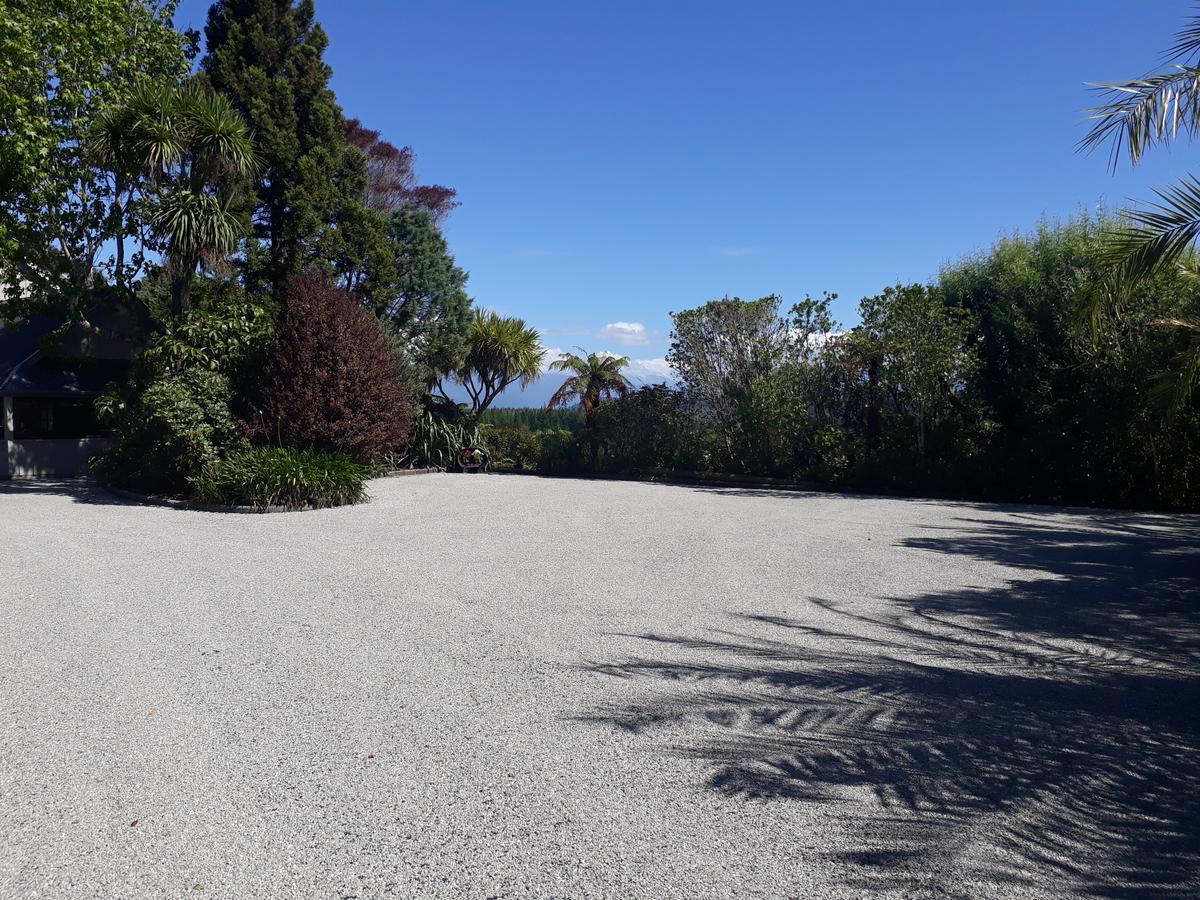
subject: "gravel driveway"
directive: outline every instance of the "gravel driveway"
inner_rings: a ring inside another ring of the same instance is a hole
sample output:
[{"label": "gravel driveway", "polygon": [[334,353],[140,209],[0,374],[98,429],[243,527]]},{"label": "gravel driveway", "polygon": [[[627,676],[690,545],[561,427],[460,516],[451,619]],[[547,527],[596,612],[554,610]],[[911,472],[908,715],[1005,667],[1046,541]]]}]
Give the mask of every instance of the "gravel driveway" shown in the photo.
[{"label": "gravel driveway", "polygon": [[945,897],[1200,896],[1200,518],[532,477],[433,475],[375,481],[366,507],[264,516],[216,514],[131,505],[84,484],[0,483],[0,897],[448,898]]}]

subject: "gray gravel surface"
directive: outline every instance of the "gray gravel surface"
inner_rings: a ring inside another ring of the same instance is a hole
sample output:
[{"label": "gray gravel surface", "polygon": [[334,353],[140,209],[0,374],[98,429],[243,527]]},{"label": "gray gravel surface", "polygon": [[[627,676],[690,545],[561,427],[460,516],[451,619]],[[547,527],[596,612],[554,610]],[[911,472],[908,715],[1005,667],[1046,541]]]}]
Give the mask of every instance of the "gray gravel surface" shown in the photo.
[{"label": "gray gravel surface", "polygon": [[448,897],[1179,897],[1200,895],[1198,519],[1194,517],[526,477],[432,475],[373,482],[368,506],[266,516],[237,516],[134,505],[85,484],[0,483],[0,897]]}]

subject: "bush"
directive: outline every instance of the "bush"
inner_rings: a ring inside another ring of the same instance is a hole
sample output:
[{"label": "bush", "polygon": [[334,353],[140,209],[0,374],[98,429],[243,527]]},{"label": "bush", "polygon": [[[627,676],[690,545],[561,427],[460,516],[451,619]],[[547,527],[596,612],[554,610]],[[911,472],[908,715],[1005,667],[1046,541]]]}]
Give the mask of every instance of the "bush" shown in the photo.
[{"label": "bush", "polygon": [[271,443],[345,453],[362,464],[407,444],[413,419],[409,388],[402,376],[402,363],[389,346],[375,320],[345,291],[331,287],[322,275],[308,274],[290,279],[277,332],[279,337],[263,378],[259,411],[250,426],[255,435]]},{"label": "bush", "polygon": [[282,506],[292,509],[330,507],[360,502],[366,499],[365,484],[368,470],[345,454],[280,448],[261,447],[232,454],[208,466],[193,479],[195,497],[202,502],[225,505],[266,507]]},{"label": "bush", "polygon": [[115,435],[114,446],[99,456],[93,463],[94,472],[106,483],[153,492],[182,493],[187,491],[191,477],[216,461],[224,449],[245,446],[230,409],[230,386],[227,378],[219,373],[195,369],[131,383],[123,394],[111,393],[100,398],[96,403],[102,418],[113,423]]},{"label": "bush", "polygon": [[449,470],[456,467],[459,454],[463,447],[478,447],[484,444],[480,428],[469,414],[454,404],[430,401],[415,421],[408,447],[407,462],[411,467],[435,467]]},{"label": "bush", "polygon": [[578,441],[572,433],[565,429],[555,429],[542,432],[537,466],[538,471],[550,474],[561,474],[577,470],[579,466],[581,451]]},{"label": "bush", "polygon": [[155,336],[136,365],[128,382],[97,400],[97,413],[114,431],[114,446],[95,460],[94,471],[108,483],[149,491],[179,494],[187,491],[190,477],[220,457],[224,452],[243,448],[247,444],[236,422],[238,386],[259,363],[273,332],[268,312],[250,303],[239,293],[218,310],[193,310],[184,322],[170,322]]},{"label": "bush", "polygon": [[541,432],[535,432],[523,427],[514,428],[491,426],[485,426],[483,430],[484,442],[490,453],[493,465],[521,470],[532,469],[538,466],[541,447]]}]

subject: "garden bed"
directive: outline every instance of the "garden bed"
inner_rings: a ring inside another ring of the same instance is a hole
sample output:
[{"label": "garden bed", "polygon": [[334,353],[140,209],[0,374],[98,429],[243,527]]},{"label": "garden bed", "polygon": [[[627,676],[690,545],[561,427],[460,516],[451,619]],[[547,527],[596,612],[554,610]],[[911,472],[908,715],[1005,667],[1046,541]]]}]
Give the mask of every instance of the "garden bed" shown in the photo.
[{"label": "garden bed", "polygon": [[[305,512],[320,509],[337,508],[333,506],[304,506],[300,507],[281,505],[224,505],[167,496],[141,493],[100,483],[102,488],[115,496],[142,504],[168,507],[181,510],[247,514],[256,514],[298,512]],[[431,468],[396,469],[374,477],[387,478],[435,473],[443,470]]]}]

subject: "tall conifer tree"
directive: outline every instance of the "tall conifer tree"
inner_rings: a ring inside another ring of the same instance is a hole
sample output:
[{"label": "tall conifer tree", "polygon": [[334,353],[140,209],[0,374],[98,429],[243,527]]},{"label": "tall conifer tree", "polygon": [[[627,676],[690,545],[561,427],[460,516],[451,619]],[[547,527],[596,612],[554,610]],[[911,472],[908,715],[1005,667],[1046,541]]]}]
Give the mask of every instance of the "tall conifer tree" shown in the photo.
[{"label": "tall conifer tree", "polygon": [[207,50],[201,69],[213,88],[227,97],[249,123],[262,164],[255,178],[256,203],[253,213],[258,239],[247,248],[247,283],[253,287],[270,286],[279,292],[288,277],[312,262],[321,262],[323,237],[349,204],[359,203],[365,186],[365,161],[361,152],[347,144],[345,119],[328,82],[332,71],[322,58],[329,40],[315,18],[312,0],[218,0],[210,9],[205,31]]}]

